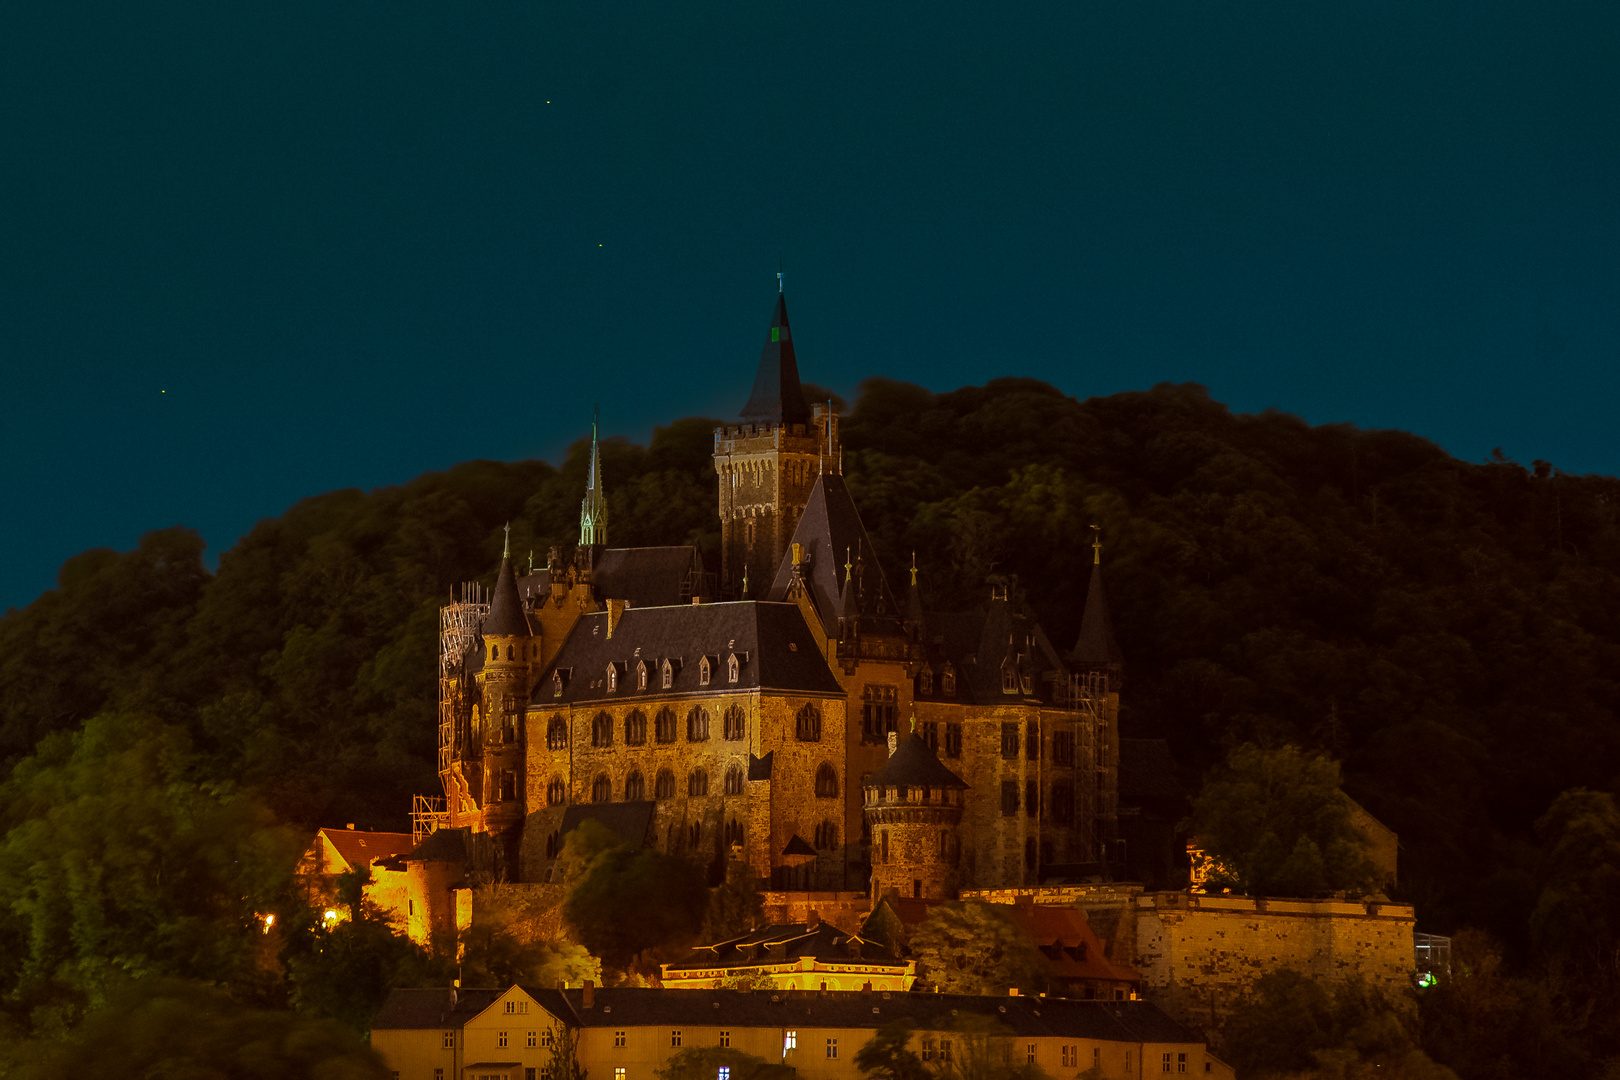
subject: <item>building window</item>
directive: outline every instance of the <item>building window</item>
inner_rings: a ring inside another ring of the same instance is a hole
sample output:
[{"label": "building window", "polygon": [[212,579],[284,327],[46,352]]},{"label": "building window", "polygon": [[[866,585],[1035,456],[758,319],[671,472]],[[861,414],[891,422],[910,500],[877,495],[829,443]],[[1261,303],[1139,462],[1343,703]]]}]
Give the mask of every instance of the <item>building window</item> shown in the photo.
[{"label": "building window", "polygon": [[611,747],[613,743],[613,724],[611,716],[605,712],[599,712],[593,720],[592,727],[591,746],[601,748]]},{"label": "building window", "polygon": [[670,661],[666,659],[663,663],[661,674],[661,685],[663,689],[668,689],[672,688],[673,680],[673,667]]},{"label": "building window", "polygon": [[1162,1071],[1166,1073],[1172,1072],[1173,1056],[1173,1052],[1164,1052],[1162,1055]]},{"label": "building window", "polygon": [[717,1069],[717,1080],[730,1080],[730,1070],[729,1066],[719,1066]]},{"label": "building window", "polygon": [[830,798],[836,798],[838,794],[838,780],[836,771],[833,765],[829,763],[823,763],[817,769],[815,776],[815,793],[817,797]]},{"label": "building window", "polygon": [[1025,787],[1025,808],[1027,816],[1032,817],[1038,816],[1039,810],[1039,785],[1037,780],[1027,780]]},{"label": "building window", "polygon": [[1072,825],[1074,815],[1074,789],[1068,784],[1060,783],[1053,786],[1051,793],[1051,817],[1055,824],[1062,825]]},{"label": "building window", "polygon": [[887,830],[880,831],[880,850],[881,854],[880,859],[881,863],[888,864],[890,860],[889,837]]},{"label": "building window", "polygon": [[1016,759],[1019,753],[1019,740],[1018,724],[1014,722],[1004,722],[1001,726],[1001,754],[1004,759]]},{"label": "building window", "polygon": [[737,655],[733,654],[728,657],[728,682],[735,684],[738,682],[740,674],[740,664]]},{"label": "building window", "polygon": [[670,1035],[670,1046],[673,1048],[678,1048],[682,1046],[682,1031],[679,1029],[672,1029]]},{"label": "building window", "polygon": [[744,833],[742,824],[737,819],[731,819],[726,822],[724,833],[724,839],[727,845],[741,846],[744,841]]},{"label": "building window", "polygon": [[637,664],[637,681],[639,690],[646,690],[648,686],[648,680],[649,676],[647,663],[643,661]]},{"label": "building window", "polygon": [[498,779],[498,801],[512,801],[516,799],[516,780],[515,773],[510,770],[501,770]]},{"label": "building window", "polygon": [[1003,693],[1008,694],[1017,694],[1019,689],[1017,668],[1009,662],[1004,664],[1002,668],[1003,684]]},{"label": "building window", "polygon": [[666,799],[675,797],[676,791],[676,779],[674,773],[668,769],[660,769],[655,778],[655,799]]},{"label": "building window", "polygon": [[645,796],[645,785],[643,775],[638,771],[632,771],[626,779],[625,784],[625,801],[642,801]]},{"label": "building window", "polygon": [[938,733],[939,726],[937,722],[926,722],[921,725],[919,733],[927,746],[937,754],[939,746]]},{"label": "building window", "polygon": [[1187,1070],[1186,1052],[1177,1052],[1177,1072],[1184,1074]]},{"label": "building window", "polygon": [[807,703],[799,711],[796,717],[796,737],[802,741],[820,741],[821,735],[821,715],[818,709],[812,704]]},{"label": "building window", "polygon": [[[444,1080],[444,1071],[442,1067],[438,1067],[434,1069],[434,1080]],[[533,1078],[531,1077],[526,1080],[533,1080]]]},{"label": "building window", "polygon": [[826,1041],[826,1058],[835,1060],[838,1056],[838,1039],[829,1037]]},{"label": "building window", "polygon": [[1001,809],[1003,816],[1012,816],[1016,814],[1018,809],[1018,791],[1017,782],[1013,780],[1003,780],[1001,784]]},{"label": "building window", "polygon": [[942,678],[942,689],[945,696],[954,696],[956,689],[956,678],[953,669],[947,667]]},{"label": "building window", "polygon": [[568,728],[565,720],[560,716],[553,716],[548,724],[547,735],[547,745],[550,750],[562,750],[567,748],[568,742]]},{"label": "building window", "polygon": [[1026,1049],[1026,1063],[1032,1065],[1036,1063],[1037,1044],[1033,1043],[1028,1043]]},{"label": "building window", "polygon": [[1062,766],[1072,766],[1074,762],[1074,745],[1073,732],[1067,731],[1054,732],[1052,746],[1054,764]]},{"label": "building window", "polygon": [[688,782],[688,795],[693,797],[708,796],[708,775],[706,770],[699,768],[691,771]]},{"label": "building window", "polygon": [[862,724],[862,741],[869,744],[880,744],[886,742],[888,734],[898,730],[896,691],[894,687],[882,685],[867,685],[863,691]]},{"label": "building window", "polygon": [[639,746],[646,744],[647,728],[647,721],[643,712],[635,710],[625,720],[624,742],[628,745]]},{"label": "building window", "polygon": [[731,1045],[731,1031],[723,1028],[719,1033],[719,1046],[729,1048]]},{"label": "building window", "polygon": [[746,735],[746,720],[744,710],[739,706],[733,705],[724,713],[723,732],[725,740],[735,741],[744,739]]},{"label": "building window", "polygon": [[952,1048],[952,1041],[948,1039],[942,1039],[940,1045],[940,1060],[944,1063],[949,1063],[953,1061]]},{"label": "building window", "polygon": [[837,827],[832,821],[824,820],[816,828],[814,834],[814,845],[817,850],[830,851],[837,847],[838,831]]},{"label": "building window", "polygon": [[945,753],[948,758],[958,758],[962,757],[963,737],[961,724],[948,722],[945,726]]},{"label": "building window", "polygon": [[709,686],[711,675],[711,665],[708,657],[704,656],[700,661],[699,670],[699,678],[700,686]]},{"label": "building window", "polygon": [[538,1033],[535,1031],[528,1031],[526,1034],[526,1046],[530,1048],[538,1047]]},{"label": "building window", "polygon": [[655,719],[655,738],[657,742],[663,744],[676,742],[677,724],[675,713],[671,708],[665,707],[658,712]]},{"label": "building window", "polygon": [[919,693],[926,695],[933,693],[933,674],[931,669],[925,666],[920,672],[918,678]]},{"label": "building window", "polygon": [[[524,1071],[524,1080],[537,1080],[537,1076],[538,1070],[534,1067],[526,1067]],[[442,1078],[436,1076],[435,1080],[442,1080]]]},{"label": "building window", "polygon": [[622,1048],[626,1046],[626,1030],[615,1030],[614,1035],[614,1040],[613,1044],[615,1048]]},{"label": "building window", "polygon": [[562,805],[566,797],[566,790],[564,782],[559,778],[554,778],[547,786],[547,805]]},{"label": "building window", "polygon": [[626,1067],[614,1067],[614,1076],[615,1080],[626,1080],[627,1075],[627,1071]]},{"label": "building window", "polygon": [[497,1031],[497,1046],[501,1048],[507,1047],[508,1043],[508,1033],[505,1031]]},{"label": "building window", "polygon": [[454,1031],[447,1031],[443,1033],[442,1044],[443,1048],[453,1048],[455,1045],[455,1035]]},{"label": "building window", "polygon": [[1032,722],[1027,726],[1025,756],[1029,761],[1037,761],[1041,759],[1042,741],[1042,736],[1037,726]]},{"label": "building window", "polygon": [[741,767],[737,765],[732,765],[726,771],[724,785],[724,793],[729,796],[743,794],[745,785],[745,775]]},{"label": "building window", "polygon": [[1060,1047],[1060,1062],[1062,1068],[1078,1067],[1075,1058],[1075,1047],[1066,1044]]},{"label": "building window", "polygon": [[616,691],[618,686],[618,680],[617,665],[613,664],[609,664],[607,674],[608,690],[612,692]]},{"label": "building window", "polygon": [[797,1034],[796,1030],[787,1030],[784,1034],[784,1053],[792,1050],[796,1050]]},{"label": "building window", "polygon": [[687,832],[687,846],[695,851],[699,850],[701,846],[701,823],[694,822],[688,825]]},{"label": "building window", "polygon": [[687,718],[688,742],[700,742],[709,740],[709,717],[707,712],[699,705],[690,710]]},{"label": "building window", "polygon": [[541,1034],[541,1044],[542,1048],[548,1048],[552,1047],[554,1040],[553,1030],[549,1028]]},{"label": "building window", "polygon": [[592,786],[592,803],[605,803],[611,801],[611,779],[604,773],[597,776]]}]

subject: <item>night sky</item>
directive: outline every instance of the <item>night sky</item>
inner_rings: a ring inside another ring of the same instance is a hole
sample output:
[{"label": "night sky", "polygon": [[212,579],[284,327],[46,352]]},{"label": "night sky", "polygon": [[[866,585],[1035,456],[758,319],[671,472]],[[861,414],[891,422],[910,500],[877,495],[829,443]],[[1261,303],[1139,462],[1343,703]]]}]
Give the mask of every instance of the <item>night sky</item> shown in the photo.
[{"label": "night sky", "polygon": [[16,0],[0,7],[0,498],[4,499],[0,608],[32,601],[72,553],[178,523],[199,528],[215,553],[298,498],[336,488],[387,485],[473,457],[558,459],[601,401],[604,431],[644,441],[653,425],[689,415],[733,416],[747,396],[781,265],[804,378],[847,394],[878,373],[944,390],[1004,375],[1034,375],[1080,397],[1196,380],[1232,407],[1415,431],[1470,461],[1502,450],[1573,472],[1620,472],[1613,414],[1620,382],[1620,4],[1535,2],[1093,2],[1044,4],[487,2],[71,4]]}]

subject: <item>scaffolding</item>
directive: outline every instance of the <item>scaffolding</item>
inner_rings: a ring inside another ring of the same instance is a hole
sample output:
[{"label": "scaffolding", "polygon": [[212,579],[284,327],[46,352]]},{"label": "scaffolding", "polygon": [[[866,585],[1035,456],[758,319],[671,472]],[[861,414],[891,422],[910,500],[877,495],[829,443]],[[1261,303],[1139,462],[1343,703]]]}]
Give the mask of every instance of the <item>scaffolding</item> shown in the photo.
[{"label": "scaffolding", "polygon": [[438,768],[442,778],[448,773],[456,746],[457,715],[460,711],[461,681],[466,654],[477,639],[483,622],[490,609],[488,594],[479,583],[466,583],[452,593],[452,602],[441,609],[440,624],[439,725],[438,752]]},{"label": "scaffolding", "polygon": [[1116,838],[1118,815],[1118,752],[1109,709],[1109,678],[1106,672],[1070,673],[1068,688],[1068,704],[1075,712],[1075,766],[1077,774],[1086,778],[1086,797],[1076,799],[1075,823],[1083,843],[1100,861],[1108,858],[1107,846]]},{"label": "scaffolding", "polygon": [[418,845],[436,830],[450,827],[450,818],[445,799],[419,795],[414,795],[411,816],[413,845]]}]

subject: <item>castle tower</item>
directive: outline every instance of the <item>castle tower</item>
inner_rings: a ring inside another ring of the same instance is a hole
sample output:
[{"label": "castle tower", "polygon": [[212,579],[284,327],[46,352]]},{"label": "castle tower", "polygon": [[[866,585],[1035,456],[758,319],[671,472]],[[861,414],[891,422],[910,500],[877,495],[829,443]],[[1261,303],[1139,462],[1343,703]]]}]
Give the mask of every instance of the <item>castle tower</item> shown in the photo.
[{"label": "castle tower", "polygon": [[1095,773],[1095,805],[1079,807],[1081,824],[1089,823],[1089,837],[1105,860],[1119,858],[1111,849],[1118,833],[1119,708],[1124,656],[1115,635],[1102,578],[1100,533],[1094,525],[1092,570],[1078,639],[1070,657],[1073,680],[1071,694],[1083,717],[1080,745]]},{"label": "castle tower", "polygon": [[473,736],[483,747],[480,826],[502,840],[501,848],[511,846],[510,856],[515,859],[518,828],[524,820],[525,770],[523,722],[532,682],[532,673],[539,660],[539,640],[534,636],[518,590],[509,552],[504,555],[482,633],[485,658],[478,677],[481,693],[481,718],[475,721]]},{"label": "castle tower", "polygon": [[579,543],[580,547],[586,549],[605,547],[608,512],[602,482],[598,431],[599,427],[599,410],[593,410],[591,454],[586,494],[582,502]]},{"label": "castle tower", "polygon": [[872,836],[872,895],[875,900],[892,887],[903,897],[944,899],[956,897],[956,870],[960,849],[956,828],[962,817],[966,783],[938,760],[934,750],[914,732],[904,736],[889,734],[891,750],[886,764],[863,781],[864,814]]},{"label": "castle tower", "polygon": [[771,584],[818,474],[840,471],[837,419],[826,403],[807,404],[801,388],[784,295],[779,295],[751,393],[741,413],[742,423],[716,429],[714,457],[719,481],[719,513],[722,528],[721,595],[728,597],[743,596],[745,576],[751,593],[761,593]]}]

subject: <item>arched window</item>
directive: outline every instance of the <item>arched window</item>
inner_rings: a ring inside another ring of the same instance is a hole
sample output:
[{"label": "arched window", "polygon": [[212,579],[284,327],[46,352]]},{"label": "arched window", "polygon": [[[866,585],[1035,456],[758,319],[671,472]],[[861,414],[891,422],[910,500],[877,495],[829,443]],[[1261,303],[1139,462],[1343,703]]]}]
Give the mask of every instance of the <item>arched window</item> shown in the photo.
[{"label": "arched window", "polygon": [[592,727],[592,747],[611,747],[613,743],[613,727],[612,718],[607,712],[599,712],[593,720]]},{"label": "arched window", "polygon": [[931,668],[925,666],[919,673],[919,692],[923,694],[931,694],[933,691],[933,673]]},{"label": "arched window", "polygon": [[700,686],[709,686],[711,674],[711,667],[708,656],[704,656],[700,661],[699,674]]},{"label": "arched window", "polygon": [[729,819],[725,826],[724,837],[727,845],[741,846],[744,842],[744,833],[742,824],[737,819]]},{"label": "arched window", "polygon": [[693,822],[688,826],[687,835],[687,842],[689,847],[695,850],[701,847],[701,824],[697,822]]},{"label": "arched window", "polygon": [[514,647],[509,645],[506,651],[506,658],[509,662],[514,659]]},{"label": "arched window", "polygon": [[642,690],[646,690],[648,685],[648,665],[645,660],[637,664],[637,677],[638,689]]},{"label": "arched window", "polygon": [[547,806],[553,806],[562,805],[566,798],[566,788],[562,778],[553,778],[547,786]]},{"label": "arched window", "polygon": [[688,795],[693,797],[708,796],[708,775],[706,769],[698,768],[689,773],[688,784]]},{"label": "arched window", "polygon": [[700,706],[695,706],[689,712],[687,717],[688,741],[693,742],[707,741],[709,737],[709,717],[706,711]]},{"label": "arched window", "polygon": [[661,682],[662,689],[671,689],[673,681],[673,668],[671,662],[667,659],[662,663]]},{"label": "arched window", "polygon": [[819,797],[837,797],[839,785],[836,771],[833,765],[829,763],[824,763],[818,767],[815,776],[815,794]]},{"label": "arched window", "polygon": [[821,715],[818,709],[812,704],[808,703],[798,711],[796,718],[796,737],[802,741],[819,741],[821,737]]},{"label": "arched window", "polygon": [[1008,694],[1016,694],[1018,690],[1018,674],[1016,668],[1010,663],[1005,663],[1002,670],[1003,680],[1003,693]]},{"label": "arched window", "polygon": [[725,776],[724,791],[726,795],[738,795],[743,794],[745,785],[745,775],[743,769],[737,765],[733,765],[728,768]]},{"label": "arched window", "polygon": [[617,690],[618,680],[617,666],[613,664],[608,665],[607,678],[609,692]]},{"label": "arched window", "polygon": [[625,801],[639,801],[645,798],[645,786],[642,774],[638,771],[632,771],[626,779],[625,784]]},{"label": "arched window", "polygon": [[956,689],[956,679],[954,669],[947,667],[943,675],[942,682],[943,693],[947,696],[954,696]]},{"label": "arched window", "polygon": [[499,645],[491,645],[490,650],[490,659],[496,662],[499,658]]},{"label": "arched window", "polygon": [[674,711],[668,707],[660,709],[655,718],[655,738],[658,743],[672,743],[676,741],[677,723]]},{"label": "arched window", "polygon": [[605,803],[611,801],[612,789],[611,779],[604,773],[597,776],[592,786],[592,803]]},{"label": "arched window", "polygon": [[724,739],[734,741],[746,738],[746,715],[742,707],[738,705],[731,705],[724,714]]},{"label": "arched window", "polygon": [[549,749],[556,750],[566,749],[568,745],[568,729],[566,721],[560,716],[553,716],[548,723],[547,734],[547,744]]},{"label": "arched window", "polygon": [[740,666],[738,658],[735,654],[731,654],[728,659],[728,682],[733,683],[738,682],[740,671]]},{"label": "arched window", "polygon": [[827,851],[836,848],[838,843],[838,828],[832,821],[824,820],[815,828],[813,843],[816,850]]},{"label": "arched window", "polygon": [[668,769],[661,769],[655,776],[655,799],[662,799],[674,798],[676,792],[676,779],[674,773]]},{"label": "arched window", "polygon": [[635,710],[625,720],[624,740],[627,745],[638,746],[646,744],[647,730],[647,721],[643,712]]}]

